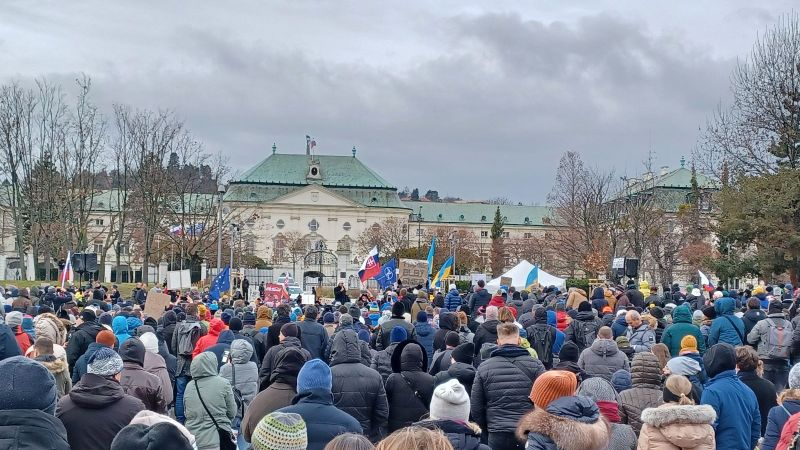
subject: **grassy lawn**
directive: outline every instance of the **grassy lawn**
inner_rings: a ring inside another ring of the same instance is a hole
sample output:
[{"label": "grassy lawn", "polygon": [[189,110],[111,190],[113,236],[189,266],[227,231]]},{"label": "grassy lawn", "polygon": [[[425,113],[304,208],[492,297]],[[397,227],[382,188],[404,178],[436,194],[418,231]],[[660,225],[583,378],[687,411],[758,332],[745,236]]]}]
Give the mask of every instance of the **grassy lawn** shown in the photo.
[{"label": "grassy lawn", "polygon": [[[19,288],[47,285],[59,286],[61,284],[57,281],[52,281],[48,282],[40,281],[11,280],[0,280],[0,285],[4,286],[13,285]],[[129,298],[133,289],[136,284],[130,283],[122,283],[118,284],[121,295],[125,298]],[[110,288],[111,283],[102,283]]]}]

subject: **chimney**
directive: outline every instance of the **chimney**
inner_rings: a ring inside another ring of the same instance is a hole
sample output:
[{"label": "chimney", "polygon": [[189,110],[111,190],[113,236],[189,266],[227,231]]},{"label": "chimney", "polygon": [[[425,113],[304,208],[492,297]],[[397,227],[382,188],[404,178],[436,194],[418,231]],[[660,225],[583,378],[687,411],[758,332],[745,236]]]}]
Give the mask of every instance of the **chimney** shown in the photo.
[{"label": "chimney", "polygon": [[660,170],[660,175],[663,176],[669,173],[669,166],[662,166]]}]

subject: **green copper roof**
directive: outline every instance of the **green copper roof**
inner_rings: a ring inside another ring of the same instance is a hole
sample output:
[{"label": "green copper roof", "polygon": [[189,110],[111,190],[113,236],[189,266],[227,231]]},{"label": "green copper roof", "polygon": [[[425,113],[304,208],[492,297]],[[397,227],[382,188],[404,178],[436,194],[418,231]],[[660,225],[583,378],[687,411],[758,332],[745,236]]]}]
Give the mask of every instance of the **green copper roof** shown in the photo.
[{"label": "green copper roof", "polygon": [[[691,178],[692,174],[690,169],[682,167],[662,175],[659,175],[648,181],[638,181],[630,186],[628,190],[632,193],[643,191],[654,188],[691,188]],[[719,187],[712,179],[700,173],[696,173],[698,185],[701,189],[715,189]]]},{"label": "green copper roof", "polygon": [[231,183],[243,183],[302,186],[310,184],[320,184],[326,187],[355,187],[379,189],[397,189],[370,169],[354,156],[343,156],[315,155],[314,160],[318,162],[321,178],[317,180],[307,179],[309,168],[309,156],[302,154],[283,154],[277,153],[271,155],[243,174],[240,179]]},{"label": "green copper roof", "polygon": [[482,203],[451,203],[429,202],[404,202],[405,206],[413,211],[413,214],[418,214],[422,206],[421,212],[422,222],[457,224],[484,224],[488,226],[492,225],[496,208],[500,207],[501,215],[505,217],[507,225],[525,225],[532,226],[549,224],[544,221],[552,216],[550,208],[543,206],[526,206],[498,205]]}]

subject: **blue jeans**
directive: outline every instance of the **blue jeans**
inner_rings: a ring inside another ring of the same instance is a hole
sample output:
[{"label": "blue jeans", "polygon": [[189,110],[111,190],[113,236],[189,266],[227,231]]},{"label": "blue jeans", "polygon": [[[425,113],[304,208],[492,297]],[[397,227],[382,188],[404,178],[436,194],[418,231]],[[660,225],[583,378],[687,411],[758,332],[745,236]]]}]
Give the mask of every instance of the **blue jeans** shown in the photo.
[{"label": "blue jeans", "polygon": [[175,411],[175,415],[178,422],[182,424],[185,422],[184,407],[184,392],[188,383],[192,379],[188,376],[177,376],[176,379]]},{"label": "blue jeans", "polygon": [[237,436],[237,442],[236,440],[238,450],[247,450],[250,448],[250,444],[246,442],[246,441],[241,430],[241,418],[235,418],[232,422],[232,429],[236,432]]}]

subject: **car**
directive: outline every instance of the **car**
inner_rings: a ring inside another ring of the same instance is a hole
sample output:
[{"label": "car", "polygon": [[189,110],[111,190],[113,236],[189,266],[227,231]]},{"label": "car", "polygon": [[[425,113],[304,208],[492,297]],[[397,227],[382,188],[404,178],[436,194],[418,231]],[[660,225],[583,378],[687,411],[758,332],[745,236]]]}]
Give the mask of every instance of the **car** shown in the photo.
[{"label": "car", "polygon": [[304,294],[302,289],[297,285],[295,285],[291,284],[287,286],[287,291],[289,295],[290,299],[294,300],[297,296],[298,295],[302,295]]},{"label": "car", "polygon": [[294,283],[294,281],[291,275],[286,273],[283,273],[277,278],[276,283],[279,284],[290,285]]}]

